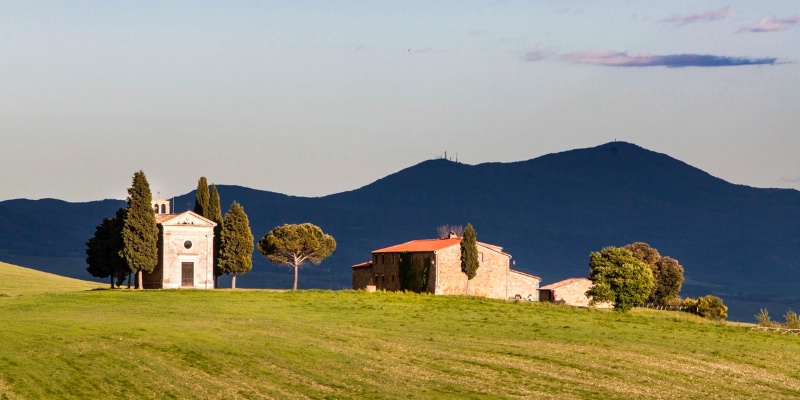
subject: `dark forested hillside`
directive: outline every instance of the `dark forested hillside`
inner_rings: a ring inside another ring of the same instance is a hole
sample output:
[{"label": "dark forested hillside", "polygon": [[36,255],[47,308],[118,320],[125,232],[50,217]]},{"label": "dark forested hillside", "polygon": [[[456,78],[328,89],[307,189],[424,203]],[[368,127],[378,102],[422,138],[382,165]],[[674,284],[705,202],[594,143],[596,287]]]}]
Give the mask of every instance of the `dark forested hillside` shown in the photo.
[{"label": "dark forested hillside", "polygon": [[[622,141],[596,147],[553,154],[522,162],[467,165],[444,160],[429,160],[398,172],[359,189],[318,198],[302,198],[234,186],[218,185],[224,213],[235,199],[244,206],[257,241],[271,228],[284,223],[314,222],[337,239],[337,252],[320,266],[300,271],[301,287],[350,287],[350,265],[369,259],[371,250],[417,238],[435,237],[437,225],[473,223],[480,241],[501,245],[513,256],[517,269],[544,277],[544,283],[588,274],[588,252],[641,240],[659,249],[662,254],[677,258],[686,269],[687,282],[683,292],[692,295],[716,293],[732,306],[731,315],[747,320],[760,307],[768,307],[774,315],[789,307],[800,308],[800,296],[794,288],[800,281],[800,191],[781,189],[760,189],[731,184],[675,159]],[[124,202],[112,201],[73,204],[52,200],[13,200],[0,203],[0,258],[15,261],[30,255],[58,257],[83,254],[84,244],[104,216],[111,216]],[[290,272],[269,265],[256,253],[253,272],[239,278],[237,285],[244,287],[288,287]],[[194,192],[175,199],[176,211],[184,211],[193,205]],[[69,276],[87,278],[82,268]],[[25,265],[48,271],[48,265]]]}]

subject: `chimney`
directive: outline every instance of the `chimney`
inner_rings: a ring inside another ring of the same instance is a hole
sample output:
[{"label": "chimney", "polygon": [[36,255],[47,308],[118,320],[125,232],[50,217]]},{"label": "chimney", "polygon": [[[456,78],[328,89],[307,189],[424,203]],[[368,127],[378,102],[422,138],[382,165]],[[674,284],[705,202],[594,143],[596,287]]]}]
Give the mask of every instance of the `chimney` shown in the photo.
[{"label": "chimney", "polygon": [[455,232],[456,231],[450,231],[449,234],[449,239],[451,239],[458,238],[458,237]]}]

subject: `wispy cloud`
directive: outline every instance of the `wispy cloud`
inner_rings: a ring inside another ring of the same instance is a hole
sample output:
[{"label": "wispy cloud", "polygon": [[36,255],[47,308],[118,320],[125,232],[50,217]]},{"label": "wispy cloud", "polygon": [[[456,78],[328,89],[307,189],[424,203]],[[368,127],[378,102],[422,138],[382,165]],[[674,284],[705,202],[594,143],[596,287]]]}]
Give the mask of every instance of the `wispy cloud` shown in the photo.
[{"label": "wispy cloud", "polygon": [[777,58],[761,58],[720,56],[704,54],[687,54],[653,55],[644,54],[630,55],[626,52],[608,51],[590,51],[588,52],[578,52],[565,54],[559,57],[563,60],[574,63],[618,67],[647,67],[662,66],[670,68],[693,67],[722,67],[756,65],[771,65],[777,63]]},{"label": "wispy cloud", "polygon": [[688,24],[702,22],[707,22],[725,19],[733,15],[732,7],[727,6],[716,10],[709,11],[686,15],[677,15],[661,20],[661,22],[681,26]]},{"label": "wispy cloud", "polygon": [[554,57],[556,54],[555,52],[547,50],[536,49],[534,50],[530,50],[525,53],[525,60],[531,62],[535,62]]},{"label": "wispy cloud", "polygon": [[468,35],[473,36],[479,36],[484,35],[488,32],[486,30],[480,29],[472,29],[467,32]]},{"label": "wispy cloud", "polygon": [[742,27],[738,32],[753,32],[757,33],[783,31],[787,30],[800,23],[800,14],[784,18],[772,17],[764,18],[754,25]]}]

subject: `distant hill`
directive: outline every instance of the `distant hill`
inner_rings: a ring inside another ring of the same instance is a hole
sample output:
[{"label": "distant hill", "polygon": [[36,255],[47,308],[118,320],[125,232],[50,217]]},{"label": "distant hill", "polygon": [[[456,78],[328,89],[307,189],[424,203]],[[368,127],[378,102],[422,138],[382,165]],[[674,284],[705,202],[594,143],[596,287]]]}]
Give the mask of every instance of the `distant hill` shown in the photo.
[{"label": "distant hill", "polygon": [[[303,198],[234,186],[218,185],[225,211],[234,199],[246,208],[257,241],[271,228],[284,223],[313,222],[337,238],[338,250],[320,266],[301,270],[300,285],[306,287],[344,288],[350,286],[350,265],[369,259],[371,250],[417,238],[435,237],[437,225],[473,223],[481,241],[499,245],[512,255],[517,269],[543,277],[545,283],[588,273],[588,253],[609,245],[619,246],[640,240],[679,260],[687,272],[683,293],[695,296],[714,292],[724,298],[734,318],[750,320],[759,307],[768,307],[774,316],[790,307],[800,310],[800,294],[794,289],[800,281],[800,191],[785,189],[759,189],[732,184],[665,155],[623,142],[613,142],[596,147],[569,151],[520,162],[467,165],[442,159],[426,161],[352,191],[316,198]],[[0,203],[0,259],[16,260],[43,256],[69,259],[76,267],[84,256],[85,243],[104,216],[110,216],[125,202],[109,201],[73,204],[52,200],[13,200]],[[236,282],[243,287],[289,287],[291,280],[289,271],[270,266],[257,254],[255,270]],[[174,199],[178,212],[193,204],[194,192]],[[27,265],[45,270],[59,262],[48,261]],[[84,266],[69,276],[87,277]]]}]

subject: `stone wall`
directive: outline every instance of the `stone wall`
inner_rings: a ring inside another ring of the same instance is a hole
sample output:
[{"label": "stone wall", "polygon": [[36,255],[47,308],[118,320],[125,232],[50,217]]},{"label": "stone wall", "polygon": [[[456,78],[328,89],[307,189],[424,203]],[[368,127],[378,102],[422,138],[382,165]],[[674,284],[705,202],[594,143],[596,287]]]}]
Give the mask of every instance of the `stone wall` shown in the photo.
[{"label": "stone wall", "polygon": [[352,268],[353,280],[353,290],[361,290],[365,289],[367,285],[372,285],[373,277],[373,268],[370,266],[366,267],[360,267]]},{"label": "stone wall", "polygon": [[509,274],[509,298],[515,298],[530,299],[533,301],[538,301],[539,297],[538,289],[541,279],[537,277],[517,271],[511,270]]},{"label": "stone wall", "polygon": [[466,294],[476,296],[504,299],[508,298],[508,288],[506,284],[508,281],[510,256],[479,244],[478,248],[479,254],[479,267],[474,278],[470,281],[467,289],[467,276],[461,271],[460,250],[460,244],[436,251],[436,259],[437,279],[435,293],[445,295],[461,295]]}]

